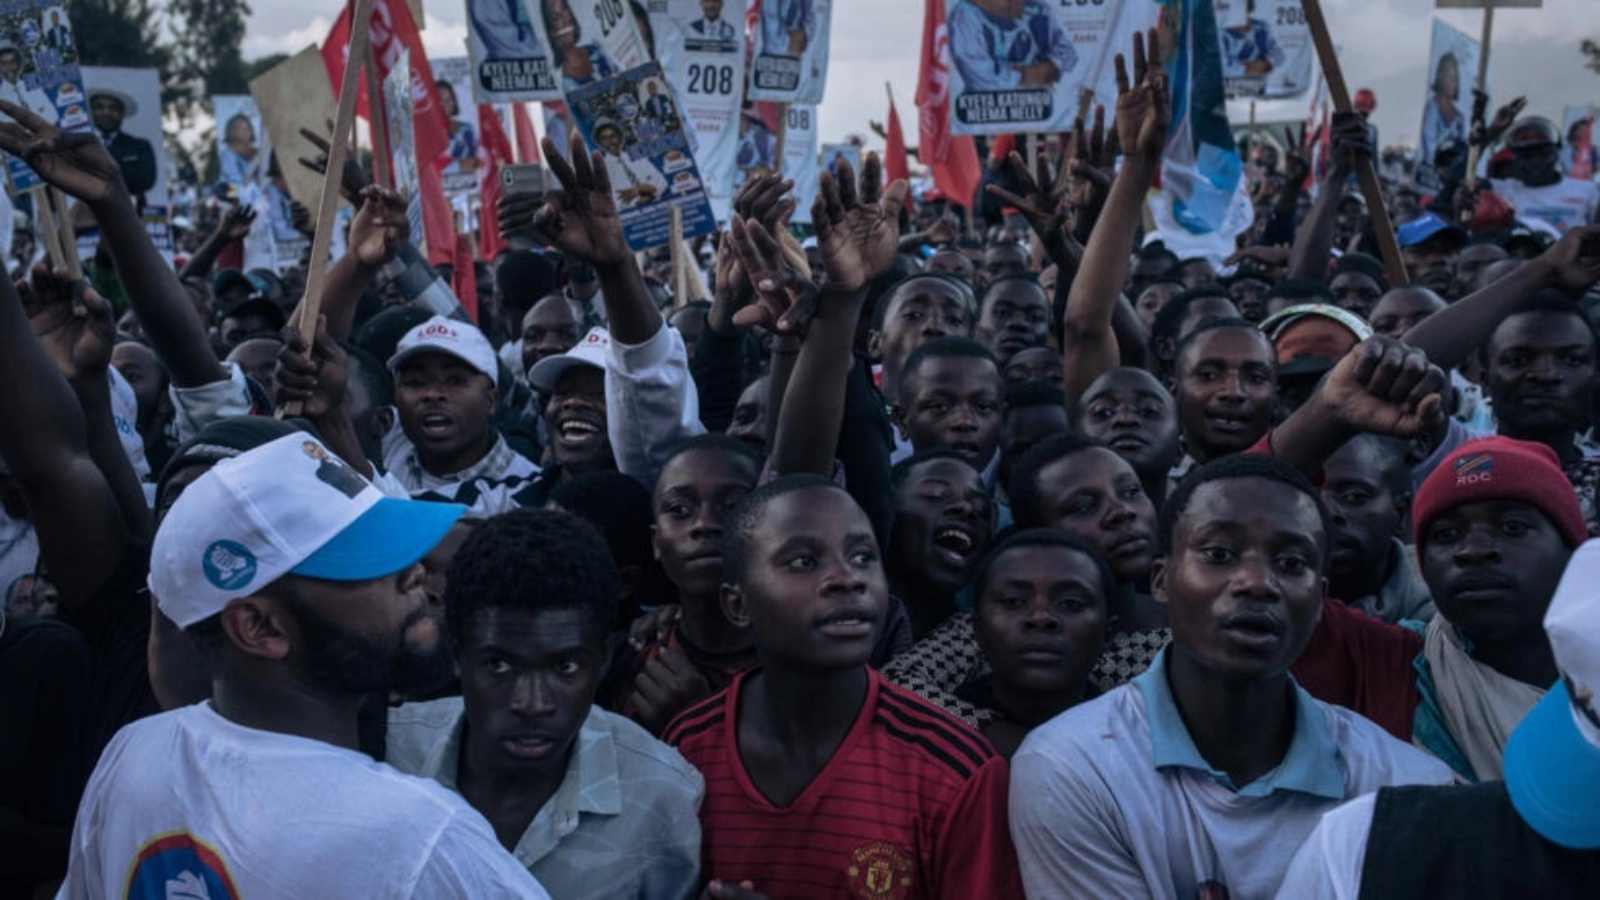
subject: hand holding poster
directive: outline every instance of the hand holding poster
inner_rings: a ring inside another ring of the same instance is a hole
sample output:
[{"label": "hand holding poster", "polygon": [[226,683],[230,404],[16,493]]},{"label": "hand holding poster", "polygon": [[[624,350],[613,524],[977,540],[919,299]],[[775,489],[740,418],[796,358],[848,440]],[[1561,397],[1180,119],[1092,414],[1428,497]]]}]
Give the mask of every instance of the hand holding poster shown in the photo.
[{"label": "hand holding poster", "polygon": [[[660,64],[653,62],[616,76],[586,85],[568,94],[568,103],[576,126],[590,147],[598,150],[609,177],[629,247],[639,250],[666,244],[670,239],[672,206],[681,210],[685,238],[716,231],[716,224],[670,85],[665,81]],[[665,104],[650,101],[665,97]]]},{"label": "hand holding poster", "polygon": [[540,17],[530,17],[522,0],[467,0],[467,7],[472,94],[478,101],[491,102],[559,100],[561,95],[549,55],[548,46]]},{"label": "hand holding poster", "polygon": [[817,104],[822,101],[826,85],[832,0],[749,0],[755,28],[752,73],[748,93],[749,98],[787,103]]},{"label": "hand holding poster", "polygon": [[[28,109],[64,131],[87,131],[91,122],[70,24],[64,7],[59,0],[0,0],[0,98]],[[7,174],[14,194],[40,187],[44,182],[20,159],[7,155],[6,161]]]},{"label": "hand holding poster", "polygon": [[521,0],[530,21],[536,18],[549,44],[552,64],[559,72],[561,90],[566,93],[647,63],[653,58],[653,49],[648,47],[635,20],[628,0],[592,0],[576,3],[571,0]]},{"label": "hand holding poster", "polygon": [[1312,80],[1314,49],[1300,0],[1214,0],[1219,29],[1225,85],[1229,97],[1260,97],[1277,98],[1295,96],[1309,89]]}]

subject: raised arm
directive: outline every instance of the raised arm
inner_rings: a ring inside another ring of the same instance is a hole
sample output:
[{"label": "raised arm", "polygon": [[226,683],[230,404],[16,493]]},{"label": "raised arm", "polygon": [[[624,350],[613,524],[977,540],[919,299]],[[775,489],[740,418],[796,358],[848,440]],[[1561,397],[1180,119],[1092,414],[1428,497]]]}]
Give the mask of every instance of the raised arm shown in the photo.
[{"label": "raised arm", "polygon": [[80,612],[121,565],[131,534],[112,487],[90,453],[88,429],[76,395],[35,333],[35,328],[57,343],[83,347],[82,370],[108,365],[111,345],[101,330],[111,316],[105,302],[90,294],[67,310],[52,306],[32,325],[12,284],[0,278],[0,384],[7,386],[0,390],[0,453],[25,497],[38,538],[41,558],[61,597],[62,608],[69,614]]},{"label": "raised arm", "polygon": [[243,240],[250,232],[256,216],[255,210],[251,207],[236,203],[225,211],[217,227],[207,238],[179,272],[180,278],[198,277],[203,278],[209,277],[218,257],[230,244]]},{"label": "raised arm", "polygon": [[367,186],[359,195],[360,205],[351,223],[347,251],[329,269],[325,277],[319,313],[327,318],[327,335],[336,340],[347,339],[353,329],[356,310],[361,295],[383,267],[393,260],[410,239],[410,224],[406,212],[406,202],[398,193],[378,186]]},{"label": "raised arm", "polygon": [[1342,187],[1363,159],[1370,157],[1372,152],[1365,121],[1357,112],[1335,112],[1332,122],[1333,167],[1320,186],[1320,192],[1307,220],[1296,235],[1290,258],[1290,276],[1321,279],[1325,276],[1337,222],[1337,210],[1343,196]]},{"label": "raised arm", "polygon": [[[1140,222],[1144,199],[1159,168],[1171,116],[1165,70],[1147,60],[1145,35],[1135,33],[1133,46],[1134,84],[1130,85],[1125,58],[1119,54],[1115,62],[1119,95],[1117,103],[1116,126],[1125,155],[1072,286],[1063,320],[1064,391],[1072,403],[1100,374],[1120,364],[1120,354],[1112,325],[1129,265],[1130,253]],[[1152,31],[1148,45],[1154,49],[1156,38]]]},{"label": "raised arm", "polygon": [[178,278],[154,246],[123,183],[118,165],[95,134],[65,133],[28,110],[0,100],[0,110],[13,120],[0,124],[0,148],[24,158],[45,181],[88,205],[97,220],[123,286],[149,340],[177,387],[193,387],[223,380],[228,376],[214,354],[205,329]]},{"label": "raised arm", "polygon": [[1443,368],[1455,368],[1494,332],[1497,325],[1542,289],[1556,288],[1577,296],[1600,280],[1600,226],[1585,226],[1571,229],[1549,250],[1511,273],[1419,322],[1403,335],[1405,342],[1424,351],[1431,362]]}]

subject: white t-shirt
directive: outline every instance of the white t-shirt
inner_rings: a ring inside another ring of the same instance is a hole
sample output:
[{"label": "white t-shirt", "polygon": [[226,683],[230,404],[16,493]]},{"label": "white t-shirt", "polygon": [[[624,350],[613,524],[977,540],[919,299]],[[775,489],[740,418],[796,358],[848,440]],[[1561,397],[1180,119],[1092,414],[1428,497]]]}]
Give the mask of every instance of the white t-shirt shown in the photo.
[{"label": "white t-shirt", "polygon": [[1294,857],[1278,894],[1284,900],[1355,900],[1359,897],[1365,857],[1377,797],[1375,793],[1357,798],[1323,815],[1319,824]]},{"label": "white t-shirt", "polygon": [[1538,187],[1531,187],[1516,179],[1492,180],[1492,190],[1515,208],[1518,219],[1542,222],[1563,233],[1570,228],[1594,223],[1597,206],[1600,202],[1600,189],[1592,182],[1570,178],[1564,178],[1554,184]]},{"label": "white t-shirt", "polygon": [[310,739],[247,728],[230,722],[205,703],[140,720],[123,728],[108,745],[87,786],[74,827],[68,875],[57,899],[125,897],[131,900],[277,898],[548,898],[529,872],[499,845],[489,824],[458,796],[427,780],[404,775],[357,752]]},{"label": "white t-shirt", "polygon": [[[1398,740],[1353,711],[1316,701],[1297,686],[1296,735],[1280,767],[1237,791],[1198,769],[1172,765],[1160,768],[1143,682],[1155,677],[1164,682],[1164,653],[1140,679],[1067,711],[1031,732],[1013,759],[1010,801],[1011,826],[1028,897],[1196,898],[1204,884],[1220,884],[1234,900],[1273,897],[1292,857],[1323,814],[1345,800],[1392,785],[1452,783],[1449,767]],[[1185,743],[1184,752],[1198,756],[1179,719],[1166,740]],[[1291,787],[1318,784],[1321,794]]]}]

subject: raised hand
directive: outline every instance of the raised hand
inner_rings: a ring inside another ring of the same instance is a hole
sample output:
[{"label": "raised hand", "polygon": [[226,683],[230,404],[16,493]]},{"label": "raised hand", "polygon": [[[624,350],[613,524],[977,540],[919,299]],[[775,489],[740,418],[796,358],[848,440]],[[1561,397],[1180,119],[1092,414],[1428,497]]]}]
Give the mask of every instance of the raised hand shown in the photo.
[{"label": "raised hand", "polygon": [[775,173],[764,173],[747,178],[733,201],[734,211],[744,219],[757,221],[770,233],[775,235],[788,227],[789,219],[798,204],[790,194],[795,184]]},{"label": "raised hand", "polygon": [[783,333],[802,334],[814,314],[818,287],[802,276],[785,260],[780,242],[757,221],[748,221],[735,214],[726,241],[755,291],[756,304],[740,309],[733,317],[734,324],[742,327],[757,326]]},{"label": "raised hand", "polygon": [[[340,196],[353,205],[358,204],[360,195],[363,189],[372,184],[372,180],[358,162],[347,156],[341,176]],[[300,165],[319,175],[326,174],[330,145],[325,137],[309,129],[302,128],[299,134],[319,150],[319,154],[313,158],[301,157],[297,160]],[[328,132],[332,132],[333,124],[328,122]]]},{"label": "raised hand", "polygon": [[1170,122],[1170,100],[1165,70],[1158,64],[1150,64],[1146,48],[1153,52],[1157,46],[1157,33],[1153,28],[1147,36],[1136,32],[1133,37],[1133,79],[1130,83],[1125,58],[1119,53],[1115,59],[1115,71],[1118,94],[1116,109],[1116,131],[1124,153],[1130,159],[1158,162],[1163,154]]},{"label": "raised hand", "polygon": [[681,649],[668,647],[664,649],[646,664],[635,679],[635,690],[631,697],[631,704],[641,725],[654,734],[660,734],[676,715],[689,705],[711,693],[710,685]]},{"label": "raised hand", "polygon": [[319,315],[314,343],[309,345],[295,323],[291,323],[283,329],[284,346],[280,349],[274,378],[276,389],[275,403],[279,408],[299,401],[304,417],[314,420],[327,415],[340,407],[344,400],[348,378],[346,355],[338,343],[327,335],[327,318]]},{"label": "raised hand", "polygon": [[1082,214],[1085,210],[1092,218],[1103,207],[1115,170],[1120,141],[1115,129],[1107,133],[1104,107],[1097,105],[1094,113],[1092,131],[1080,117],[1074,121],[1074,138],[1069,145],[1069,153],[1063,163],[1063,173],[1067,180],[1067,200]]},{"label": "raised hand", "polygon": [[1552,281],[1552,286],[1574,295],[1580,295],[1600,279],[1600,225],[1590,225],[1570,229],[1548,250],[1537,260],[1540,264],[1548,267]]},{"label": "raised hand", "polygon": [[900,237],[899,217],[909,189],[904,180],[897,180],[886,189],[882,189],[882,164],[876,153],[869,153],[864,163],[858,185],[853,169],[843,157],[838,160],[837,173],[823,171],[812,211],[813,223],[830,290],[852,293],[886,272],[892,265]]},{"label": "raised hand", "polygon": [[289,205],[290,222],[295,231],[308,239],[315,239],[315,221],[311,210],[299,201],[290,198]]},{"label": "raised hand", "polygon": [[41,264],[33,268],[30,281],[19,281],[15,286],[34,331],[65,378],[71,381],[93,377],[102,377],[109,366],[116,335],[116,328],[109,303],[80,280],[72,280],[63,273]]},{"label": "raised hand", "polygon": [[569,143],[570,161],[561,157],[554,142],[548,137],[543,139],[544,157],[562,188],[547,194],[544,205],[534,216],[532,225],[569,259],[600,267],[622,264],[632,257],[626,242],[605,163],[600,152],[587,152],[580,136],[574,132]]},{"label": "raised hand", "polygon": [[359,196],[361,204],[351,223],[348,240],[349,250],[361,264],[371,267],[380,266],[392,260],[403,244],[410,239],[410,226],[405,199],[396,192],[374,185],[363,189]]},{"label": "raised hand", "polygon": [[240,241],[249,235],[257,214],[254,208],[236,203],[226,210],[218,227],[218,231],[224,239],[230,242]]},{"label": "raised hand", "polygon": [[127,192],[117,163],[110,155],[100,138],[90,133],[66,133],[28,109],[0,100],[0,112],[10,117],[12,121],[0,123],[0,148],[21,158],[45,181],[77,199],[93,204],[118,196],[127,198]]},{"label": "raised hand", "polygon": [[1497,109],[1493,119],[1483,128],[1474,127],[1471,139],[1472,143],[1479,147],[1487,147],[1499,138],[1515,121],[1527,104],[1527,97],[1519,96]]},{"label": "raised hand", "polygon": [[1336,364],[1319,389],[1320,402],[1350,429],[1402,437],[1412,437],[1435,428],[1443,419],[1442,392],[1448,383],[1443,371],[1429,362],[1426,353],[1401,341],[1375,335],[1360,343]]},{"label": "raised hand", "polygon": [[1353,172],[1364,158],[1371,158],[1373,151],[1366,122],[1359,113],[1348,111],[1334,112],[1331,124],[1331,154],[1336,167],[1346,173]]}]

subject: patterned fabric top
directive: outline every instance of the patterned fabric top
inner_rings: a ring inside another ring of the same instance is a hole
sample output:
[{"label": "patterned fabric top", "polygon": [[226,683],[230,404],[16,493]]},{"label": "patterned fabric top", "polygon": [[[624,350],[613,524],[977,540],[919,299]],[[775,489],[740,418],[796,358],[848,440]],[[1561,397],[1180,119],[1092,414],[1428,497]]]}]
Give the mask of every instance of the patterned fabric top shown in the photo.
[{"label": "patterned fabric top", "polygon": [[[990,667],[977,646],[971,612],[960,612],[953,616],[905,653],[895,658],[883,671],[884,676],[894,683],[913,691],[978,729],[996,717],[995,709],[981,707],[958,695],[958,689],[967,682],[986,673]],[[1096,691],[1105,693],[1143,673],[1171,636],[1167,628],[1149,631],[1112,633],[1107,639],[1100,657],[1090,675],[1090,682]]]}]

